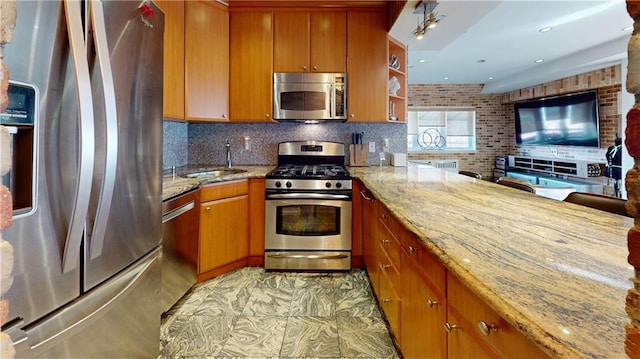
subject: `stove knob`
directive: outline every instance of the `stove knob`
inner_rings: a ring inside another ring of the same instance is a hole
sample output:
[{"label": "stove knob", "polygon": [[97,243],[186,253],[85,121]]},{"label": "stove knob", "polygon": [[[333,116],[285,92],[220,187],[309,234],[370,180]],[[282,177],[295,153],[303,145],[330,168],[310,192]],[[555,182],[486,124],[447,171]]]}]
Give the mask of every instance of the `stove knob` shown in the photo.
[{"label": "stove knob", "polygon": [[331,182],[326,182],[325,185],[326,188],[330,188],[331,186]]},{"label": "stove knob", "polygon": [[285,184],[287,188],[291,188],[292,187],[292,183],[289,181],[288,180]]},{"label": "stove knob", "polygon": [[341,188],[342,187],[342,183],[341,182],[337,182],[335,186],[337,187],[335,188]]},{"label": "stove knob", "polygon": [[275,187],[280,188],[281,186],[281,182],[277,181],[276,183],[275,181]]}]

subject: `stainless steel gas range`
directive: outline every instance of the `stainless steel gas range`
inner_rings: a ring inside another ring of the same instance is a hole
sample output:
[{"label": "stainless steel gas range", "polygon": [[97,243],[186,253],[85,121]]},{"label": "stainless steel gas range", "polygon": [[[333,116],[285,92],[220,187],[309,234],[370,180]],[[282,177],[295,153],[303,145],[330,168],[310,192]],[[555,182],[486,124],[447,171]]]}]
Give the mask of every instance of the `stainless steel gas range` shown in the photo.
[{"label": "stainless steel gas range", "polygon": [[345,167],[345,149],[343,143],[314,141],[281,142],[278,146],[278,166],[266,175],[265,218],[265,270],[349,270],[351,266],[351,241],[352,181],[351,176]]}]

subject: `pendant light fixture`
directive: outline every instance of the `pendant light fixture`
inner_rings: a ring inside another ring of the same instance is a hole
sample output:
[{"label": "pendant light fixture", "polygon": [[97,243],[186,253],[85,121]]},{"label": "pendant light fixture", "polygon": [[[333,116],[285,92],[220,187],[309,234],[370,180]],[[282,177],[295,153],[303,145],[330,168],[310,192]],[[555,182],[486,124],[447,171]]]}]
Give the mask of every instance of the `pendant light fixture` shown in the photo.
[{"label": "pendant light fixture", "polygon": [[414,10],[414,14],[418,14],[422,15],[422,22],[420,21],[420,17],[418,17],[418,23],[416,29],[411,33],[418,40],[422,39],[428,30],[435,28],[437,24],[445,15],[438,17],[434,10],[438,3],[437,1],[433,0],[429,0],[427,1],[420,1],[416,6]]}]

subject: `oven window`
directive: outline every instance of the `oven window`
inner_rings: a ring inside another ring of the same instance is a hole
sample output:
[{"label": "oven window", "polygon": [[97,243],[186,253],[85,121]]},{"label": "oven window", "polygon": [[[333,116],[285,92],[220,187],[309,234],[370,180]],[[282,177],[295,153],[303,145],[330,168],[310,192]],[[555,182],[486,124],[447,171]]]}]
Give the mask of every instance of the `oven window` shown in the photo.
[{"label": "oven window", "polygon": [[276,210],[276,233],[283,235],[308,236],[340,235],[340,207],[313,205],[288,205],[286,206],[278,206]]}]

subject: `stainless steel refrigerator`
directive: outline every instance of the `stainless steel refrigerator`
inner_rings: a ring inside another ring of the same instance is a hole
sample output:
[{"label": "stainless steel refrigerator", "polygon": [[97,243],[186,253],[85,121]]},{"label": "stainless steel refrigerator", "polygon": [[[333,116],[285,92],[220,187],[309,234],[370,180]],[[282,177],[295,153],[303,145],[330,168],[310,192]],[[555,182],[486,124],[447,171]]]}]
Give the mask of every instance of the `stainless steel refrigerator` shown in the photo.
[{"label": "stainless steel refrigerator", "polygon": [[3,235],[14,247],[13,283],[4,298],[9,300],[9,320],[1,329],[11,335],[19,357],[88,358],[157,357],[159,349],[160,303],[160,262],[161,218],[162,88],[164,15],[153,3],[142,1],[93,0],[37,1],[20,0],[14,39],[4,49],[4,59],[9,69],[13,87],[18,86],[29,89],[34,97],[32,196],[30,205],[15,210],[13,224]]}]

